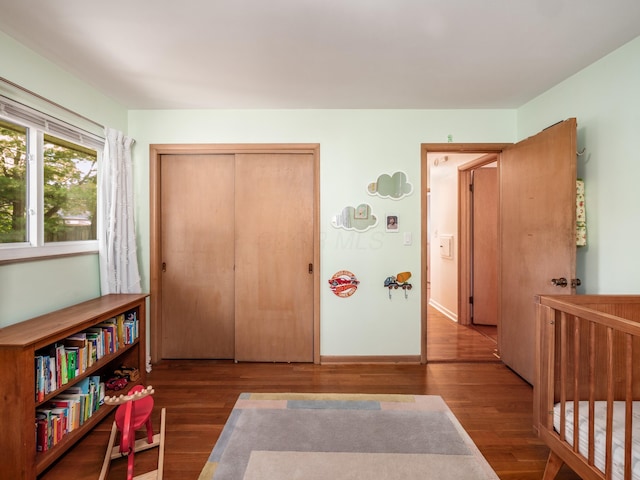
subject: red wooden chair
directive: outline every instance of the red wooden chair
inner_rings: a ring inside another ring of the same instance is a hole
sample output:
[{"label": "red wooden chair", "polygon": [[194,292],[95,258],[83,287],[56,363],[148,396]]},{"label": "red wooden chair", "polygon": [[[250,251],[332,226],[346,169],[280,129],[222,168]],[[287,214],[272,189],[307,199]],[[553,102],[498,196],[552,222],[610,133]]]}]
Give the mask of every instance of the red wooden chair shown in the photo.
[{"label": "red wooden chair", "polygon": [[[165,425],[165,408],[161,412],[161,422],[160,433],[154,435],[150,417],[155,403],[151,395],[155,392],[151,386],[145,387],[136,384],[127,394],[116,397],[105,397],[105,404],[118,406],[99,480],[105,480],[108,475],[111,461],[124,456],[128,457],[127,480],[162,479],[163,468]],[[157,470],[133,477],[134,453],[154,448],[159,446],[159,457]],[[146,428],[146,438],[136,440],[136,431],[145,426]],[[118,430],[120,434],[120,445],[114,446]]]}]

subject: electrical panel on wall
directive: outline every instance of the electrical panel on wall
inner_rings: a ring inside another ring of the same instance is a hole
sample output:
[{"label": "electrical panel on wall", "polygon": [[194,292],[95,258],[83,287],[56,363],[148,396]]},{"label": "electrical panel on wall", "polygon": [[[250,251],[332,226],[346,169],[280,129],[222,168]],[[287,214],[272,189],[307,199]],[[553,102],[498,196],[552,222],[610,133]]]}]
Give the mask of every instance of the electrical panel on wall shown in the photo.
[{"label": "electrical panel on wall", "polygon": [[453,259],[453,235],[440,235],[439,239],[440,255],[443,258],[449,259]]}]

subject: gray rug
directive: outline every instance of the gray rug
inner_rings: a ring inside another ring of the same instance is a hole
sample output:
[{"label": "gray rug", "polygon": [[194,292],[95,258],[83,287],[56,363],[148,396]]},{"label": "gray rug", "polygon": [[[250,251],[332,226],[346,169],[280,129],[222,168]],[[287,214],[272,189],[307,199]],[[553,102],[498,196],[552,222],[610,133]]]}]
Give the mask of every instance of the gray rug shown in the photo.
[{"label": "gray rug", "polygon": [[434,479],[477,480],[498,478],[440,396],[321,394],[245,394],[240,396],[198,480],[343,480],[392,480]]}]

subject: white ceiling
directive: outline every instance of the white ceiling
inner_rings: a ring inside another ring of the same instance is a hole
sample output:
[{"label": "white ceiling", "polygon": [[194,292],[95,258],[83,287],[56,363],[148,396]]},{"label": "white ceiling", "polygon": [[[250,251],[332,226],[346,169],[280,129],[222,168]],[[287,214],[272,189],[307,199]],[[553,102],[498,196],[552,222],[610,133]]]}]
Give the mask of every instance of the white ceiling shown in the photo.
[{"label": "white ceiling", "polygon": [[104,3],[92,0],[0,0],[0,30],[82,79],[130,109],[239,108],[516,108],[607,54],[640,35],[640,0],[267,0],[112,0]]}]

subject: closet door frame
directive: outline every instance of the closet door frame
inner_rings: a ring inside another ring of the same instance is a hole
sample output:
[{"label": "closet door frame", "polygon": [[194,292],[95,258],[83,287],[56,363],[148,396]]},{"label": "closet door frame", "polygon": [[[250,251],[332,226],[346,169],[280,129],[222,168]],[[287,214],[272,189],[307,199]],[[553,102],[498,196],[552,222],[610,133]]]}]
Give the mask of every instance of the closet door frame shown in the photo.
[{"label": "closet door frame", "polygon": [[152,362],[158,361],[160,357],[162,337],[161,312],[162,251],[161,238],[162,227],[161,222],[161,191],[160,164],[162,155],[181,154],[206,154],[271,153],[299,153],[312,154],[314,159],[313,200],[313,334],[313,360],[315,364],[320,364],[320,261],[319,198],[319,176],[320,144],[151,144],[149,156],[150,197],[149,201],[150,215],[150,264],[149,337],[150,345],[149,352]]}]

